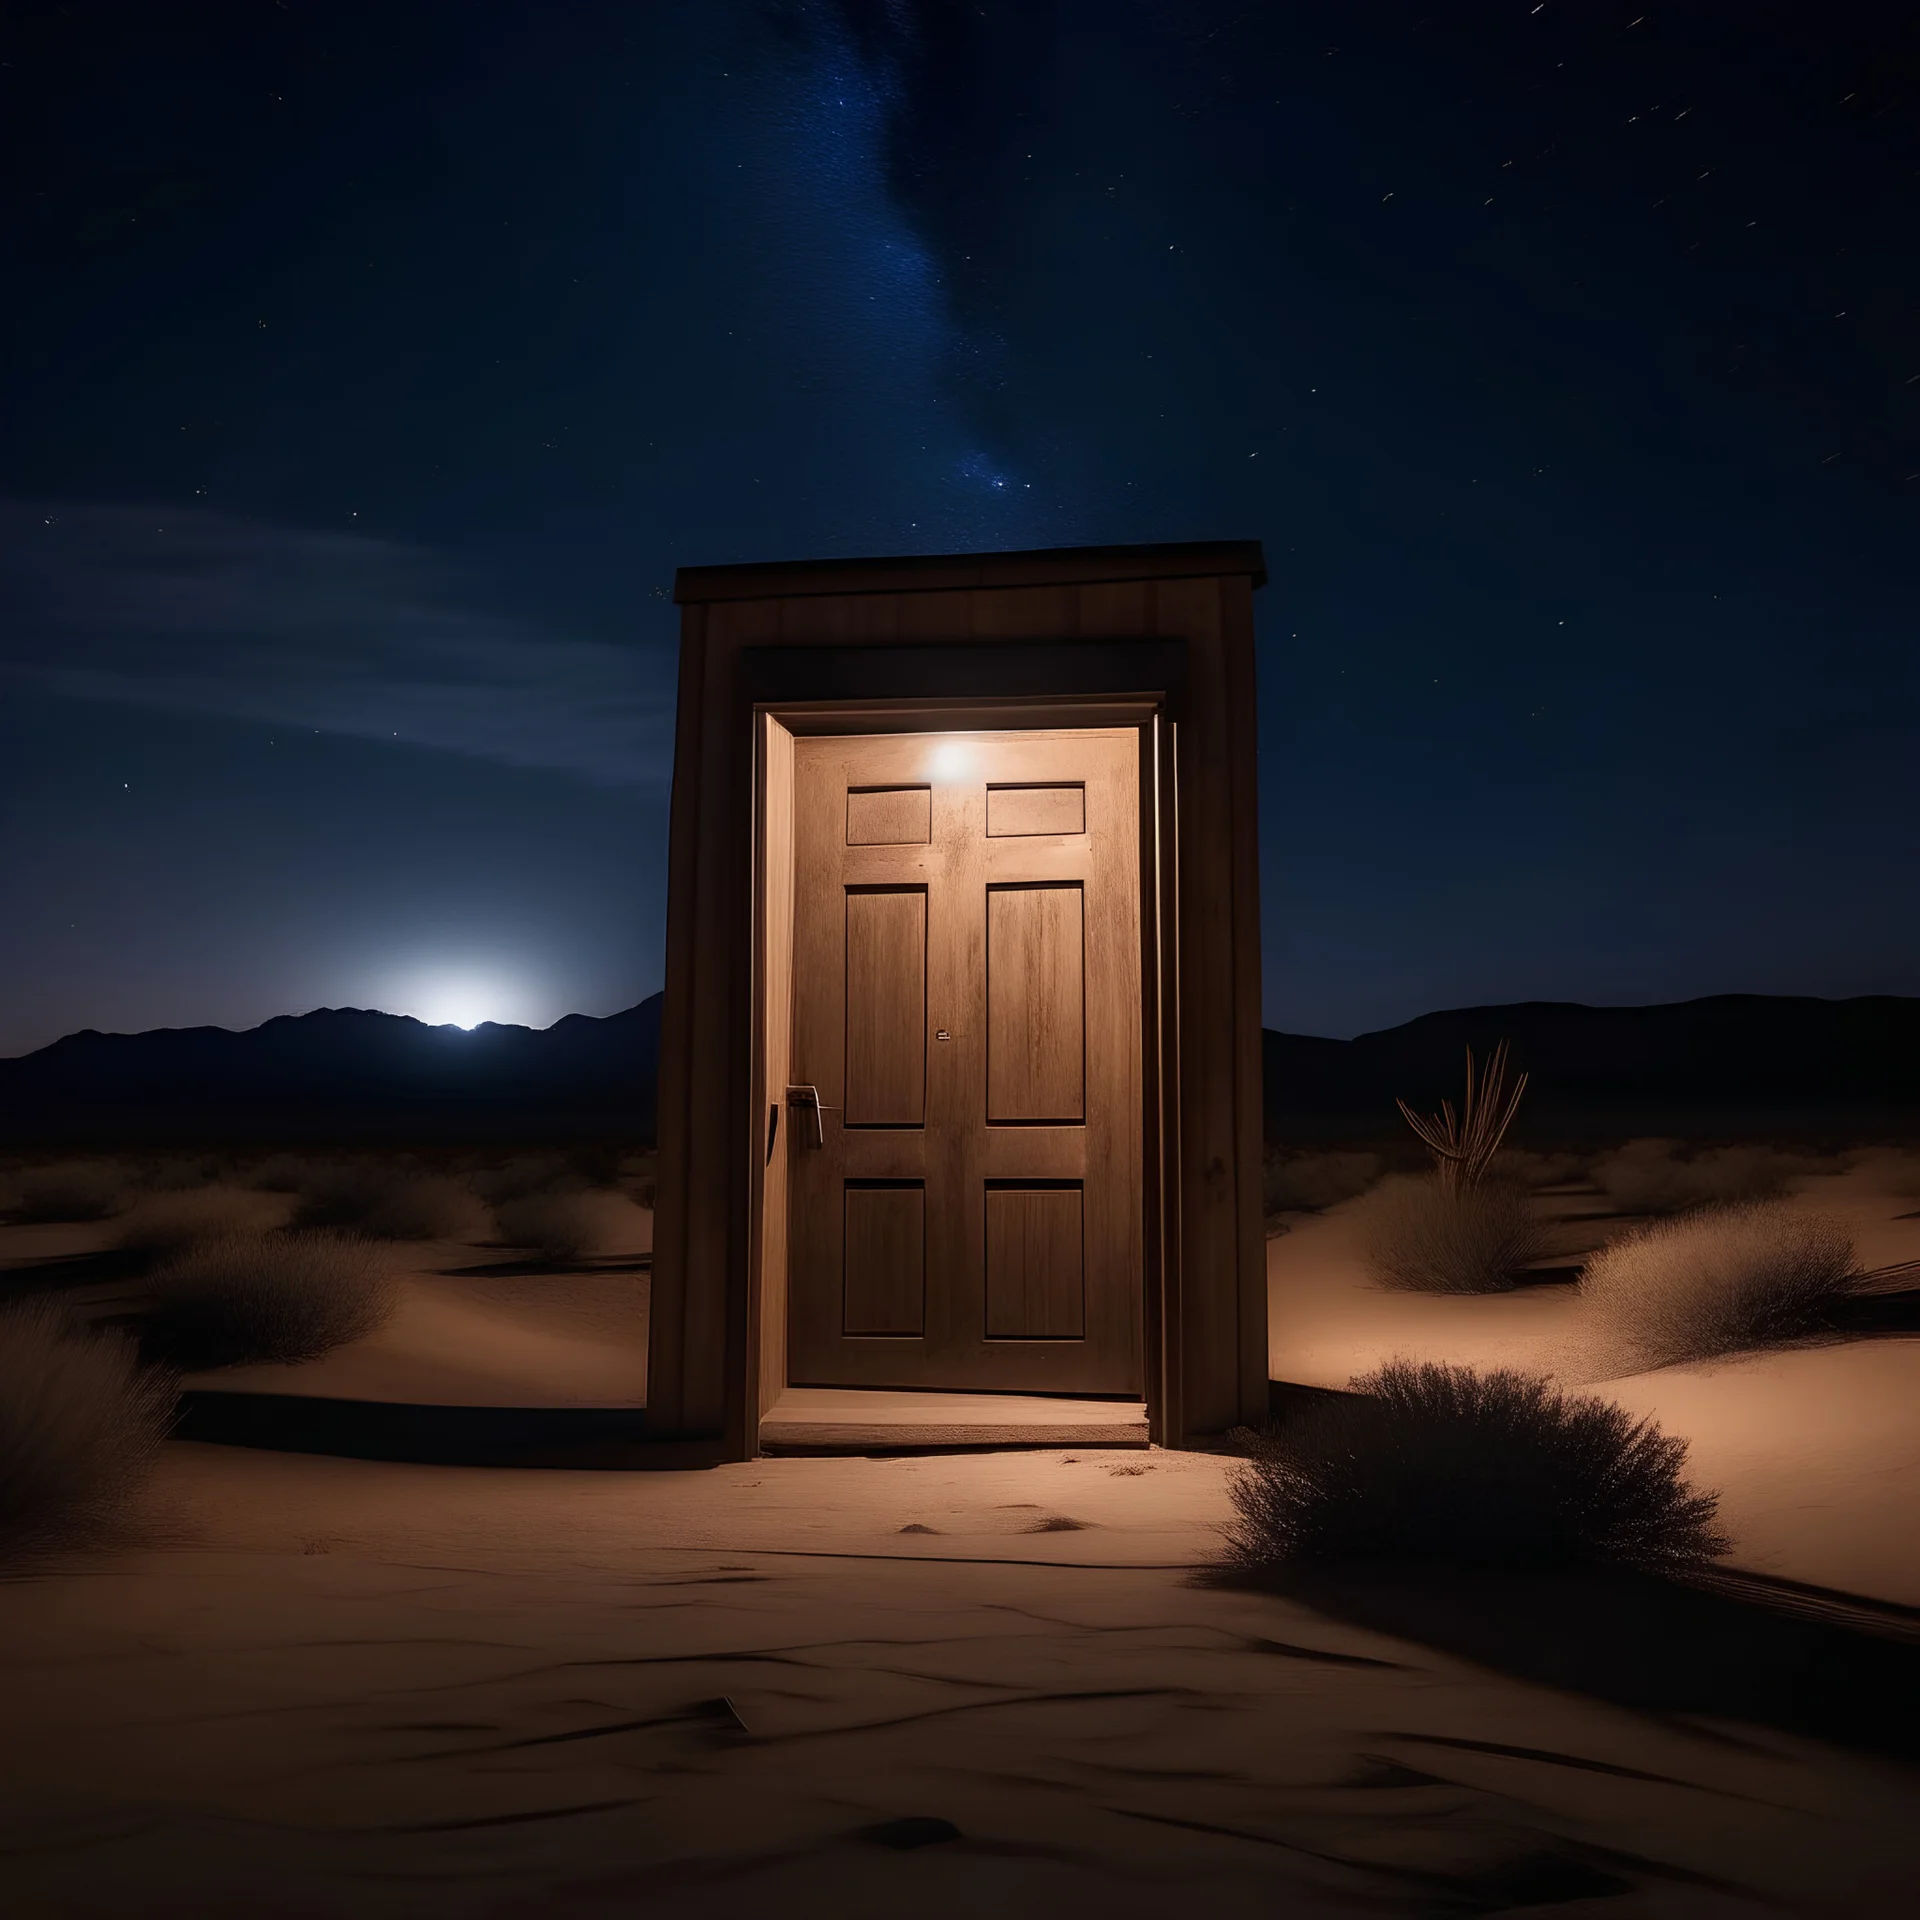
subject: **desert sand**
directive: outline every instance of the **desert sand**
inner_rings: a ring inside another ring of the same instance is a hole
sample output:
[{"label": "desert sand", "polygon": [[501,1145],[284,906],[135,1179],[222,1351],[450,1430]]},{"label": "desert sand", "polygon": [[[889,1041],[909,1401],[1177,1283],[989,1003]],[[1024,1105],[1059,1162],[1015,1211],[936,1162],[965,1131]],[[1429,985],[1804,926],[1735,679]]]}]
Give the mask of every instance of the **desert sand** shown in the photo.
[{"label": "desert sand", "polygon": [[[1317,1215],[1295,1216],[1268,1248],[1270,1373],[1275,1380],[1334,1389],[1396,1357],[1548,1372],[1567,1384],[1611,1398],[1688,1439],[1691,1476],[1720,1494],[1736,1567],[1910,1606],[1920,1602],[1920,1392],[1920,1337],[1876,1335],[1616,1378],[1581,1327],[1573,1289],[1561,1280],[1489,1296],[1431,1296],[1382,1290],[1365,1274],[1351,1202]],[[1797,1180],[1794,1202],[1847,1221],[1863,1268],[1920,1258],[1920,1220],[1913,1201],[1877,1190],[1869,1170]],[[1565,1264],[1626,1223],[1603,1215],[1592,1194],[1563,1194],[1541,1203],[1559,1223]]]},{"label": "desert sand", "polygon": [[1195,1583],[1228,1510],[1222,1458],[1135,1452],[768,1461],[698,1473],[517,1472],[336,1461],[176,1443],[167,1450],[147,1544],[40,1569],[0,1586],[8,1729],[0,1757],[5,1883],[20,1914],[692,1915],[805,1914],[1162,1914],[1172,1902],[1219,1916],[1558,1911],[1569,1898],[1609,1895],[1609,1915],[1892,1914],[1920,1903],[1915,1772],[1771,1729],[1629,1710],[1513,1679],[1325,1616],[1294,1600]]},{"label": "desert sand", "polygon": [[[1227,1458],[1125,1449],[763,1461],[702,1471],[537,1471],[330,1459],[171,1442],[131,1541],[18,1571],[0,1585],[7,1733],[0,1747],[0,1895],[26,1915],[763,1915],[1140,1915],[1197,1902],[1209,1917],[1557,1911],[1590,1899],[1623,1916],[1920,1911],[1920,1778],[1900,1737],[1875,1745],[1796,1710],[1843,1683],[1874,1703],[1882,1652],[1843,1674],[1765,1624],[1699,1686],[1687,1650],[1661,1667],[1631,1608],[1607,1592],[1454,1593],[1436,1575],[1356,1594],[1229,1589],[1202,1577],[1229,1515]],[[1721,1489],[1737,1566],[1920,1605],[1920,1556],[1907,1525],[1920,1484],[1917,1343],[1879,1337],[1592,1384],[1689,1436],[1697,1478]],[[645,1275],[633,1254],[563,1275],[501,1250],[447,1243],[402,1250],[404,1304],[382,1333],[303,1368],[224,1369],[201,1388],[501,1406],[630,1406],[644,1395]],[[1275,1375],[1332,1386],[1396,1353],[1580,1370],[1564,1283],[1473,1301],[1382,1294],[1367,1284],[1340,1208],[1272,1244]],[[11,1228],[8,1265],[71,1263],[76,1297],[107,1311],[126,1284],[86,1279],[109,1228]],[[1920,1233],[1856,1180],[1808,1197],[1851,1210],[1867,1260],[1912,1258]],[[1729,1613],[1695,1626],[1697,1650],[1740,1625]]]}]

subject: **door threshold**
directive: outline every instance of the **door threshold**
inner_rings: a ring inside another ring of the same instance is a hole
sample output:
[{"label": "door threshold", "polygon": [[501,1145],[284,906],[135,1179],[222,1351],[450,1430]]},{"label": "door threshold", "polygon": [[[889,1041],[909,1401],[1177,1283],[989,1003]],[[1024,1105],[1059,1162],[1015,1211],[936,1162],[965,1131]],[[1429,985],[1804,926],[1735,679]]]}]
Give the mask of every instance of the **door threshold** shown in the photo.
[{"label": "door threshold", "polygon": [[849,1453],[950,1450],[972,1448],[1146,1448],[1149,1443],[1145,1402],[1028,1395],[789,1387],[760,1420],[759,1437],[761,1450],[771,1453]]}]

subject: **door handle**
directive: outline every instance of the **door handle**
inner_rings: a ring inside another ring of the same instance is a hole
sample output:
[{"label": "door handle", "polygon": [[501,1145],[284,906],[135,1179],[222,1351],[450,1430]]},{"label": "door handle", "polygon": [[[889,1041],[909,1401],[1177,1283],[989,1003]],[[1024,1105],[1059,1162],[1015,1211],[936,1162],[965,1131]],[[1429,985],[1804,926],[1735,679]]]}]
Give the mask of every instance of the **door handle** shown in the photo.
[{"label": "door handle", "polygon": [[816,1149],[824,1148],[824,1113],[817,1087],[812,1085],[796,1085],[786,1088],[787,1105],[810,1118],[811,1128],[807,1144]]}]

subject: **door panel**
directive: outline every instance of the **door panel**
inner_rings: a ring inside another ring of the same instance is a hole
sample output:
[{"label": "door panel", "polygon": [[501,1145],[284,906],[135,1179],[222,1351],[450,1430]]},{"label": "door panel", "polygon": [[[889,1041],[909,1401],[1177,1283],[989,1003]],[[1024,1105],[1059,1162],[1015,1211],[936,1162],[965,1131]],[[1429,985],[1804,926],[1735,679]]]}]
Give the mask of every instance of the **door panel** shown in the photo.
[{"label": "door panel", "polygon": [[848,845],[927,844],[931,830],[930,788],[922,786],[898,788],[854,789],[847,794],[847,820],[846,841]]},{"label": "door panel", "polygon": [[847,1005],[844,1119],[847,1126],[925,1126],[927,899],[925,888],[852,889],[846,892],[845,988]]},{"label": "door panel", "polygon": [[986,1116],[989,1124],[1085,1120],[1085,1005],[1082,891],[1078,884],[987,888],[987,962],[986,966],[988,1081]]},{"label": "door panel", "polygon": [[1142,1388],[1142,1147],[1138,735],[1127,729],[804,738],[796,742],[792,1079],[820,1091],[823,1143],[804,1124],[785,1128],[790,1194],[790,1380],[791,1384],[1132,1393]]},{"label": "door panel", "polygon": [[925,1327],[925,1194],[921,1185],[848,1183],[845,1194],[843,1331],[849,1336],[922,1338]]},{"label": "door panel", "polygon": [[1085,830],[1085,787],[1074,785],[987,788],[987,833],[989,837],[1020,837],[1043,834],[1082,834]]},{"label": "door panel", "polygon": [[1085,1338],[1083,1195],[1078,1186],[1023,1189],[991,1184],[986,1189],[986,1323],[989,1338]]}]

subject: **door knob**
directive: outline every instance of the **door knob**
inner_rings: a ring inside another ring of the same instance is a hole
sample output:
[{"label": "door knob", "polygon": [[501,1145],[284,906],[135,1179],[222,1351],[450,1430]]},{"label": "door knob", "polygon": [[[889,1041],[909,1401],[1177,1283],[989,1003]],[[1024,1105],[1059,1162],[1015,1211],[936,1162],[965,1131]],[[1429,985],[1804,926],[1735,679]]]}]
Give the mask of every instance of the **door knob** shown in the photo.
[{"label": "door knob", "polygon": [[816,1149],[824,1147],[824,1113],[817,1087],[812,1085],[798,1085],[787,1087],[786,1096],[788,1106],[804,1115],[810,1124],[807,1144]]}]

